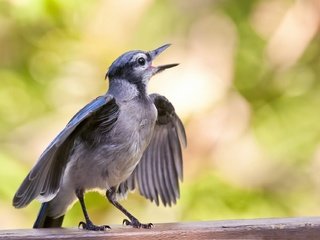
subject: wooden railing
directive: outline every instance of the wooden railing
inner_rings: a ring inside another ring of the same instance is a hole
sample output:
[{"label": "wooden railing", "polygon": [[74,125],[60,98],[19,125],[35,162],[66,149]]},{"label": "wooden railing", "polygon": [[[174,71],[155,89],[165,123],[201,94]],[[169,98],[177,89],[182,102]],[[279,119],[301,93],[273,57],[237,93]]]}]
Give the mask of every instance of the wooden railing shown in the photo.
[{"label": "wooden railing", "polygon": [[82,239],[107,240],[118,240],[122,239],[129,240],[145,239],[149,240],[166,239],[190,239],[194,240],[201,239],[262,239],[291,240],[295,239],[312,240],[320,240],[320,217],[306,217],[304,218],[265,219],[247,220],[206,221],[204,222],[174,223],[154,224],[153,229],[132,229],[131,227],[117,226],[110,226],[113,228],[104,232],[91,232],[75,228],[47,229],[31,229],[9,230],[0,230],[0,239],[6,239],[10,240],[17,239],[21,240],[42,239],[60,239],[69,240],[73,239],[78,240]]}]

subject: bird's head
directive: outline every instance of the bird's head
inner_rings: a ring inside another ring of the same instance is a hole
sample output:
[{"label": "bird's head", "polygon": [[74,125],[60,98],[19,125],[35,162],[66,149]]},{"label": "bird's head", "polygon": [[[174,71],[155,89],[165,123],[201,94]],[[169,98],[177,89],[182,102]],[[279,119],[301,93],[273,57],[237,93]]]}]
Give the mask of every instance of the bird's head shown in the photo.
[{"label": "bird's head", "polygon": [[156,49],[150,51],[146,51],[136,50],[127,52],[122,55],[113,62],[110,66],[105,78],[109,78],[109,82],[115,79],[127,81],[134,84],[142,84],[146,85],[152,76],[164,70],[179,65],[177,64],[170,64],[158,66],[152,66],[152,61],[162,52],[170,46],[170,44],[166,44]]}]

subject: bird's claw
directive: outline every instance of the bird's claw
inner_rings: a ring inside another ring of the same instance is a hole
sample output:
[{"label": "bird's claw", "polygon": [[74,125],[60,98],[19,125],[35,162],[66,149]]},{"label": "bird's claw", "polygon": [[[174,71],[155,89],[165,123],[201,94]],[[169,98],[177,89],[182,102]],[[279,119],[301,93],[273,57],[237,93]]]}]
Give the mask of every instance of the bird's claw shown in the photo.
[{"label": "bird's claw", "polygon": [[93,231],[105,231],[107,229],[111,229],[110,226],[106,225],[103,225],[99,226],[95,225],[91,222],[88,222],[86,223],[82,221],[80,222],[79,223],[78,228],[83,227],[81,228],[86,230]]},{"label": "bird's claw", "polygon": [[137,219],[131,219],[131,221],[127,220],[129,219],[124,219],[123,221],[123,225],[128,226],[132,226],[134,228],[142,228],[149,229],[153,227],[153,224],[152,223],[144,224],[140,223]]}]

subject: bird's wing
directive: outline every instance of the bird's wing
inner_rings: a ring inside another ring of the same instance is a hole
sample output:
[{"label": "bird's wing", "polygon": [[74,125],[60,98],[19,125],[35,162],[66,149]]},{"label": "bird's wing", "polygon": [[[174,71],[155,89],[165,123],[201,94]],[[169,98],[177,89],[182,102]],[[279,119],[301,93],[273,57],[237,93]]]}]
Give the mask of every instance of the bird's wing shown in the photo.
[{"label": "bird's wing", "polygon": [[152,94],[151,97],[158,111],[158,115],[151,141],[148,147],[145,151],[139,163],[130,177],[118,187],[118,194],[125,194],[127,190],[132,190],[137,187],[141,195],[145,197],[159,205],[159,199],[160,197],[162,204],[171,206],[172,203],[176,203],[177,198],[179,198],[179,180],[182,181],[183,175],[183,164],[181,147],[186,147],[186,136],[184,127],[181,121],[175,112],[173,105],[163,96],[156,94]]},{"label": "bird's wing", "polygon": [[100,125],[104,124],[104,130],[111,129],[118,116],[119,108],[113,96],[109,95],[105,95],[97,98],[91,102],[78,112],[69,122],[66,126],[49,145],[42,154],[37,162],[25,179],[16,193],[13,200],[13,205],[18,208],[28,205],[33,199],[37,198],[43,201],[48,201],[54,197],[59,189],[63,174],[69,158],[70,150],[74,145],[74,138],[83,132],[86,128],[91,126],[95,123],[101,123]]}]

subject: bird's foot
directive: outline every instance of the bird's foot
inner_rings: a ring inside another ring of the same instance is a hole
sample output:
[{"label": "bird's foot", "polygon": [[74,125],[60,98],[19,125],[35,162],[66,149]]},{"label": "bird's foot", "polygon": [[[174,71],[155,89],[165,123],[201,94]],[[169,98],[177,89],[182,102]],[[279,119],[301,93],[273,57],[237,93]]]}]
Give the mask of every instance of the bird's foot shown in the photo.
[{"label": "bird's foot", "polygon": [[153,225],[152,223],[144,224],[140,223],[136,218],[132,218],[131,221],[130,221],[126,219],[123,220],[123,225],[130,226],[132,226],[134,228],[142,228],[149,229],[154,226]]},{"label": "bird's foot", "polygon": [[81,221],[78,226],[79,228],[82,227],[82,229],[88,230],[91,231],[105,231],[107,229],[111,229],[110,226],[106,225],[102,225],[100,226],[94,225],[91,221],[84,223],[86,222]]}]

